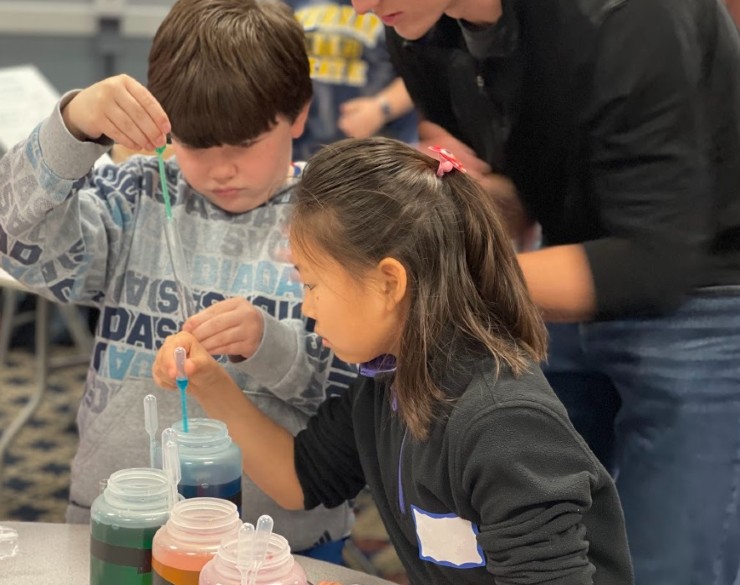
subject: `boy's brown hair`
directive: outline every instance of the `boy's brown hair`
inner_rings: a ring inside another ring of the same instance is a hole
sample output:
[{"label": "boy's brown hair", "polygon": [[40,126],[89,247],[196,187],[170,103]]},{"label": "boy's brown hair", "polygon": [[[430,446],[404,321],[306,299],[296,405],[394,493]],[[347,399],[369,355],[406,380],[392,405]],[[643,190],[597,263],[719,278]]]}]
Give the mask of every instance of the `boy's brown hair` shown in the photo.
[{"label": "boy's brown hair", "polygon": [[148,88],[170,117],[173,137],[191,148],[206,148],[222,145],[240,145],[271,129],[281,115],[292,123],[312,97],[312,87],[303,29],[288,6],[277,0],[178,0],[159,27],[149,53]]},{"label": "boy's brown hair", "polygon": [[296,201],[291,229],[291,243],[318,263],[328,255],[359,281],[386,256],[397,259],[406,269],[408,281],[408,315],[401,336],[393,385],[399,412],[414,437],[424,439],[433,421],[454,399],[439,384],[461,349],[490,355],[498,365],[520,375],[546,356],[547,335],[541,315],[530,297],[511,242],[501,222],[495,205],[468,174],[454,170],[438,178],[436,160],[398,141],[381,137],[362,140],[344,140],[325,147],[310,159],[296,190]]}]

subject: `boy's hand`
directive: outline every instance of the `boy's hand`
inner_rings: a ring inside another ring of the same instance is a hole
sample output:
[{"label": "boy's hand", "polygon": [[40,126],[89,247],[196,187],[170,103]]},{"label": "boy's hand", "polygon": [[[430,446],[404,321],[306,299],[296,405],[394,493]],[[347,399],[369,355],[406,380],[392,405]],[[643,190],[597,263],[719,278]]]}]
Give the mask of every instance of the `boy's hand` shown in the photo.
[{"label": "boy's hand", "polygon": [[166,145],[166,136],[171,130],[168,117],[160,105],[148,90],[136,80],[124,74],[105,79],[85,89],[75,96],[63,109],[62,114],[65,124],[70,132],[80,140],[97,140],[104,136],[131,149],[152,151],[156,147]]},{"label": "boy's hand", "polygon": [[152,370],[153,379],[157,385],[165,389],[176,390],[176,377],[175,348],[180,347],[185,348],[187,355],[185,366],[185,373],[188,378],[188,393],[193,394],[197,398],[212,389],[224,387],[224,384],[234,384],[226,371],[211,356],[195,338],[189,333],[181,332],[167,338],[157,354]]},{"label": "boy's hand", "polygon": [[244,298],[234,297],[214,304],[188,319],[183,326],[183,330],[192,334],[211,355],[233,355],[248,358],[255,353],[261,342],[264,330],[264,323],[261,311]]}]

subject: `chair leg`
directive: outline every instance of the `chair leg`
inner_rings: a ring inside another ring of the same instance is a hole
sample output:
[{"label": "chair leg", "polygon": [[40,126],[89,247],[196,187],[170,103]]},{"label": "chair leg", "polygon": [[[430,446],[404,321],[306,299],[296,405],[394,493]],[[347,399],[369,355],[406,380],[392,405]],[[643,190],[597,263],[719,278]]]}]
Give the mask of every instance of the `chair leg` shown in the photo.
[{"label": "chair leg", "polygon": [[64,322],[66,327],[70,334],[75,345],[81,353],[89,355],[93,347],[93,338],[88,329],[88,325],[81,315],[78,307],[74,305],[58,305],[61,317]]},{"label": "chair leg", "polygon": [[49,322],[49,302],[40,297],[37,299],[35,337],[37,372],[37,380],[35,389],[27,403],[3,431],[0,437],[0,488],[2,485],[2,470],[5,454],[20,430],[33,415],[40,404],[47,387],[48,381]]},{"label": "chair leg", "polygon": [[6,364],[10,348],[11,335],[14,324],[14,315],[17,304],[17,291],[6,287],[3,291],[2,313],[0,315],[0,367],[5,366]]}]

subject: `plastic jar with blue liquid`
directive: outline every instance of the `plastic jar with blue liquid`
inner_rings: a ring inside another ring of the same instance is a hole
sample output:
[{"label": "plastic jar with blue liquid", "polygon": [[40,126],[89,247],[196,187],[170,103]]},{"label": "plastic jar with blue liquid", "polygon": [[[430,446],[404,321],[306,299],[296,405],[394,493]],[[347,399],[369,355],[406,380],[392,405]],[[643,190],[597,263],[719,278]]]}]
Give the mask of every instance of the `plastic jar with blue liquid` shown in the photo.
[{"label": "plastic jar with blue liquid", "polygon": [[188,420],[188,432],[183,431],[182,420],[173,425],[180,459],[181,477],[178,489],[181,495],[187,499],[195,497],[212,497],[224,499],[233,502],[241,515],[242,503],[242,459],[240,450],[236,444],[232,442],[225,424],[218,420],[206,418],[194,418]]}]

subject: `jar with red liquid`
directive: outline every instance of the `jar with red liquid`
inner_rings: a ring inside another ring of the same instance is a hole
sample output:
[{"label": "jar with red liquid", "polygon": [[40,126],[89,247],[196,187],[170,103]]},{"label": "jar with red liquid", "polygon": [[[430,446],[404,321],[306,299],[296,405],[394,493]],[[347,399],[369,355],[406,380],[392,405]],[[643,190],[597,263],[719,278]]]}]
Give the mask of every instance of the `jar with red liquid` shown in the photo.
[{"label": "jar with red liquid", "polygon": [[[270,538],[264,560],[256,577],[255,585],[307,585],[307,577],[304,570],[295,560],[286,539],[280,535],[273,533]],[[238,540],[235,538],[222,544],[215,556],[201,570],[199,585],[241,585],[241,574],[237,565]]]},{"label": "jar with red liquid", "polygon": [[168,521],[155,533],[152,544],[152,585],[198,585],[200,572],[204,565],[213,558],[222,542],[236,538],[241,524],[236,505],[226,500],[208,497],[198,497],[180,501],[172,508]]}]

